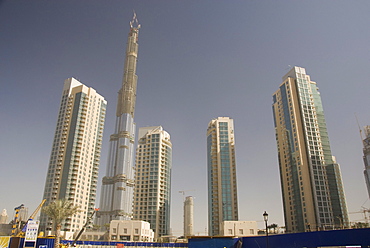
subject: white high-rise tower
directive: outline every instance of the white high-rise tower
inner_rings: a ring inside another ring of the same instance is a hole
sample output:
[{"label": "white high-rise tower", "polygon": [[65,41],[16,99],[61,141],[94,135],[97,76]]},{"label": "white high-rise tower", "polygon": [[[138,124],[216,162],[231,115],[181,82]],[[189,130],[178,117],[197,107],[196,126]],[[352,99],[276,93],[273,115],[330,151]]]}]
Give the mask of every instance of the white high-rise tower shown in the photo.
[{"label": "white high-rise tower", "polygon": [[8,219],[8,217],[6,209],[3,209],[0,215],[0,224],[6,224]]},{"label": "white high-rise tower", "polygon": [[156,239],[162,236],[170,234],[170,207],[171,185],[172,151],[172,145],[169,134],[159,125],[154,127],[145,127],[139,129],[139,136],[138,145],[136,153],[136,174],[134,208],[134,216],[135,220],[141,220],[149,222],[155,234]]},{"label": "white high-rise tower", "polygon": [[[82,211],[67,219],[62,226],[62,231],[73,232],[80,230],[85,223],[88,217],[94,212],[98,174],[106,107],[107,101],[92,88],[89,88],[73,78],[65,79],[55,134],[50,159],[43,197],[46,201],[45,206],[58,199],[65,199],[71,201],[74,205],[79,206]],[[45,214],[41,213],[41,221],[40,226],[41,230],[48,231],[52,229],[52,225],[51,221]]]},{"label": "white high-rise tower", "polygon": [[187,196],[184,202],[184,237],[186,238],[194,235],[193,227],[194,225],[194,201],[192,196]]}]

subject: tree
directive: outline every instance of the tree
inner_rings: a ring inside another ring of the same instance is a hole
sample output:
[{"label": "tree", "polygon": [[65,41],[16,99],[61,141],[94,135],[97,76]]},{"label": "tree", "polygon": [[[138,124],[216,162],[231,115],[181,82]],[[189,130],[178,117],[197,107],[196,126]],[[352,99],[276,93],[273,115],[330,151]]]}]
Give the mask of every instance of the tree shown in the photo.
[{"label": "tree", "polygon": [[368,223],[360,222],[356,222],[350,226],[355,229],[360,228],[368,228],[369,226],[369,224]]},{"label": "tree", "polygon": [[55,239],[54,248],[59,248],[61,227],[62,222],[69,217],[79,212],[80,212],[79,206],[77,206],[73,205],[73,203],[64,199],[60,199],[55,201],[44,207],[43,207],[42,211],[49,217],[51,218],[54,226],[55,232]]},{"label": "tree", "polygon": [[269,229],[267,230],[273,229],[274,231],[274,233],[276,233],[276,229],[278,226],[278,225],[274,223],[272,224],[267,227]]}]

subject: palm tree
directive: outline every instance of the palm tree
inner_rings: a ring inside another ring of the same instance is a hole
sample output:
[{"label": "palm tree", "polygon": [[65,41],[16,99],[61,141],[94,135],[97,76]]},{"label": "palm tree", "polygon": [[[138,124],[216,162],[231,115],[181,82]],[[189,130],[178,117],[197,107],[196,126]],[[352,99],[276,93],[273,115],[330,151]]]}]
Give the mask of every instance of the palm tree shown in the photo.
[{"label": "palm tree", "polygon": [[269,231],[271,229],[275,230],[274,231],[274,233],[276,233],[276,229],[278,226],[278,225],[274,223],[268,226]]},{"label": "palm tree", "polygon": [[55,201],[44,207],[43,207],[42,211],[49,217],[52,219],[54,225],[55,231],[55,239],[54,248],[59,248],[61,227],[62,222],[69,217],[79,212],[80,212],[79,207],[80,206],[77,206],[73,205],[73,203],[64,199],[60,199]]}]

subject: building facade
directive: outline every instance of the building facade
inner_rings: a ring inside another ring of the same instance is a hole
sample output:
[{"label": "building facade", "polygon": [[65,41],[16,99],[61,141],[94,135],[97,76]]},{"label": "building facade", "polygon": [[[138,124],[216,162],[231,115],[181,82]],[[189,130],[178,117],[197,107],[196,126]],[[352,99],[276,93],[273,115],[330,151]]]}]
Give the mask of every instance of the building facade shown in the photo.
[{"label": "building facade", "polygon": [[368,192],[369,199],[370,197],[370,126],[365,126],[364,128],[365,136],[366,136],[363,140],[363,158],[365,167],[364,172],[365,180]]},{"label": "building facade", "polygon": [[102,227],[107,224],[112,220],[127,220],[132,218],[133,197],[134,183],[134,153],[135,131],[134,114],[136,99],[136,93],[137,81],[136,68],[138,52],[138,35],[140,26],[135,15],[133,19],[130,23],[130,30],[127,43],[122,86],[118,93],[118,98],[116,114],[116,121],[115,132],[110,137],[110,143],[106,173],[102,180],[101,196],[100,203],[100,210],[97,214],[96,219],[96,224]]},{"label": "building facade", "polygon": [[0,224],[8,224],[8,217],[6,209],[3,209],[0,215]]},{"label": "building facade", "polygon": [[258,235],[257,221],[223,221],[221,227],[221,234],[222,236],[241,237],[250,236],[254,236]]},{"label": "building facade", "polygon": [[135,220],[114,220],[110,222],[109,236],[109,240],[118,242],[127,241],[154,242],[154,233],[152,229],[150,229],[150,223],[145,221]]},{"label": "building facade", "polygon": [[[79,206],[82,211],[67,219],[62,226],[62,230],[69,232],[80,230],[85,223],[88,217],[94,212],[98,174],[106,108],[107,103],[104,98],[100,95],[92,88],[86,86],[73,78],[65,79],[55,134],[50,159],[43,197],[46,201],[45,206],[58,199],[65,199],[70,201],[75,205]],[[41,230],[47,231],[51,230],[52,225],[49,219],[41,212],[40,226]]]},{"label": "building facade", "polygon": [[190,236],[194,236],[194,200],[192,196],[188,196],[185,198],[184,205],[184,238],[186,238]]},{"label": "building facade", "polygon": [[283,81],[279,88],[273,95],[273,113],[276,136],[284,212],[286,232],[298,232],[342,228],[348,225],[348,215],[340,170],[331,153],[326,124],[320,95],[316,83],[311,81],[304,68],[294,67],[283,77]]},{"label": "building facade", "polygon": [[169,235],[170,229],[170,207],[171,185],[172,151],[172,145],[169,134],[160,126],[154,127],[145,127],[139,129],[139,133],[138,146],[136,152],[136,179],[134,203],[134,220],[141,220],[149,222],[155,234],[155,240],[162,236]]},{"label": "building facade", "polygon": [[214,119],[209,123],[207,131],[207,162],[208,184],[208,221],[209,235],[212,236],[220,235],[221,225],[222,221],[238,221],[238,215],[237,188],[236,172],[235,149],[234,128],[233,119],[226,117],[220,117]]}]

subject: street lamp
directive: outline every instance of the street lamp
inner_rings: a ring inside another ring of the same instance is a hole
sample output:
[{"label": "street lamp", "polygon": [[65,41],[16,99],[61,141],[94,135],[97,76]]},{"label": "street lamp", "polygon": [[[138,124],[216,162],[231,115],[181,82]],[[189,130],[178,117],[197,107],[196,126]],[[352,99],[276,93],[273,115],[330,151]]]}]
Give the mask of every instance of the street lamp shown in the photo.
[{"label": "street lamp", "polygon": [[264,222],[265,220],[266,235],[266,247],[269,248],[268,232],[268,228],[267,224],[268,220],[268,213],[265,211],[263,214]]}]

